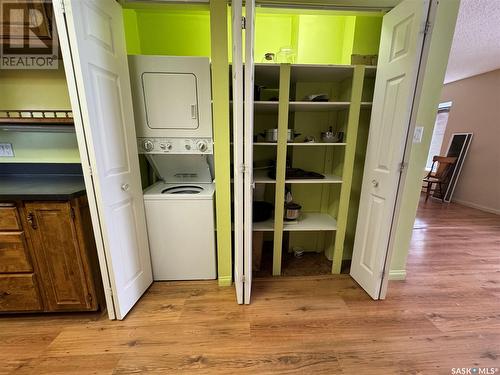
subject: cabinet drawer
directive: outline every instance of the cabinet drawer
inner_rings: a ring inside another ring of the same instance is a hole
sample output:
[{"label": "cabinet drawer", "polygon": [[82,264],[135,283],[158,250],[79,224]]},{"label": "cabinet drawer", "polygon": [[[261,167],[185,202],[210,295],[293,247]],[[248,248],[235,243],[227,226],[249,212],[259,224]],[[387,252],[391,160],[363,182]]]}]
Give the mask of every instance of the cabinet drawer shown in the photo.
[{"label": "cabinet drawer", "polygon": [[34,272],[30,259],[27,244],[24,232],[0,232],[0,273]]},{"label": "cabinet drawer", "polygon": [[7,230],[21,230],[22,228],[17,209],[15,206],[0,206],[0,231]]},{"label": "cabinet drawer", "polygon": [[0,275],[0,311],[37,311],[42,310],[42,306],[35,279],[34,274],[12,274],[8,275]]}]

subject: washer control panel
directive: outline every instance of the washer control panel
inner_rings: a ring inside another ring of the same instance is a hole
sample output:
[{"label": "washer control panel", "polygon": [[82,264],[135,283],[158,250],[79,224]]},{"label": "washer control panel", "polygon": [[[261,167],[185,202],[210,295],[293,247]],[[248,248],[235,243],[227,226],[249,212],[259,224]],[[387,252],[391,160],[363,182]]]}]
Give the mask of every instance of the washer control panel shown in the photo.
[{"label": "washer control panel", "polygon": [[213,143],[211,138],[160,138],[156,137],[154,138],[137,138],[138,144],[138,152],[142,154],[163,154],[161,153],[170,154],[213,154]]}]

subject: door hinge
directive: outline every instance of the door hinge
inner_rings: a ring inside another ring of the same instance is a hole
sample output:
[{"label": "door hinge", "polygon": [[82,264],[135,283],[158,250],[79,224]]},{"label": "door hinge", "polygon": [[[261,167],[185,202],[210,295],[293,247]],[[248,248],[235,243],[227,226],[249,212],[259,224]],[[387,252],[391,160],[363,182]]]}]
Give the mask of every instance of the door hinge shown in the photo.
[{"label": "door hinge", "polygon": [[431,25],[430,21],[426,21],[424,28],[424,32],[423,30],[424,35],[428,34],[430,30],[431,26]]},{"label": "door hinge", "polygon": [[246,276],[245,275],[241,275],[240,280],[241,278],[241,282],[246,282]]},{"label": "door hinge", "polygon": [[239,169],[240,173],[247,173],[248,170],[246,164],[240,164],[240,165]]},{"label": "door hinge", "polygon": [[65,13],[65,5],[64,0],[60,0],[60,4],[63,14]]},{"label": "door hinge", "polygon": [[73,220],[74,220],[76,216],[75,211],[73,207],[71,207],[70,210],[70,215]]},{"label": "door hinge", "polygon": [[108,287],[105,287],[105,294],[108,294],[109,296],[113,296],[113,293],[112,288]]},{"label": "door hinge", "polygon": [[242,29],[246,29],[246,17],[242,16],[244,17],[241,17],[241,27]]},{"label": "door hinge", "polygon": [[400,173],[402,173],[406,167],[407,163],[403,162],[402,161],[399,165],[399,169]]},{"label": "door hinge", "polygon": [[93,174],[92,168],[89,164],[88,167],[88,172],[91,177]]}]

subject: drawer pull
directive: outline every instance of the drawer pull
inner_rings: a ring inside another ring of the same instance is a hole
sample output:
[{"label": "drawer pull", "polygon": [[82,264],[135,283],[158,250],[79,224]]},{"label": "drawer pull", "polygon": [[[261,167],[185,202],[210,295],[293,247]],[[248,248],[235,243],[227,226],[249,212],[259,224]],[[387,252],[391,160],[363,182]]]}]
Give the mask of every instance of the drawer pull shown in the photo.
[{"label": "drawer pull", "polygon": [[37,229],[37,225],[35,220],[34,215],[31,211],[27,216],[27,220],[29,224],[30,224],[33,229]]}]

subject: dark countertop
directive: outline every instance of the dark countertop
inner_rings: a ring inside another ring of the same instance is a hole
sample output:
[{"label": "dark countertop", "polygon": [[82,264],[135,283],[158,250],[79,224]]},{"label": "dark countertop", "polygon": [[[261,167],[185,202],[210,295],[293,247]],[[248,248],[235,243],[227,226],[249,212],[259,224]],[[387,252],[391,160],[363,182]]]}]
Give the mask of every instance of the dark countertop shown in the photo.
[{"label": "dark countertop", "polygon": [[4,163],[0,165],[0,201],[13,200],[68,200],[85,194],[85,185],[80,164],[20,163]]},{"label": "dark countertop", "polygon": [[8,176],[0,176],[0,200],[68,200],[85,194],[85,186],[83,176],[44,175],[12,175]]}]

